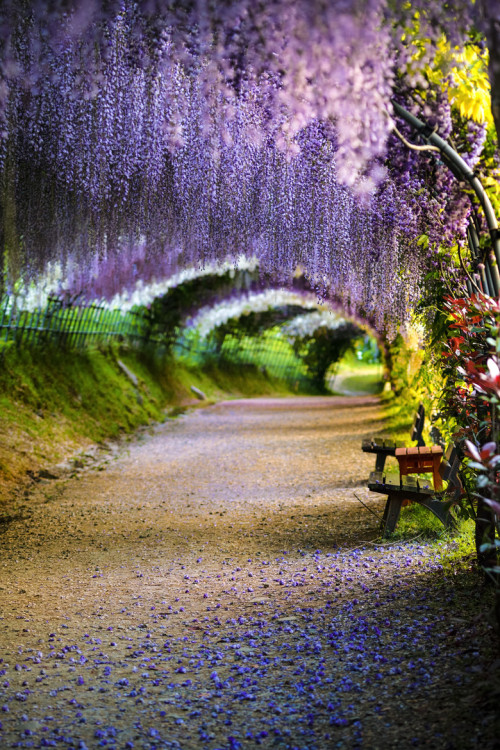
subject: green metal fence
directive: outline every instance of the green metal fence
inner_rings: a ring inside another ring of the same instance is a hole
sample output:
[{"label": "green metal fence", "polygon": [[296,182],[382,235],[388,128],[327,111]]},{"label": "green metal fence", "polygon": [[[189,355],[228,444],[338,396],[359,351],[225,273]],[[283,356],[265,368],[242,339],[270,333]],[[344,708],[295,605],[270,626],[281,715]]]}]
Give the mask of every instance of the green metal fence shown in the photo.
[{"label": "green metal fence", "polygon": [[273,331],[270,331],[263,335],[254,337],[227,335],[224,340],[221,350],[222,359],[236,363],[247,364],[252,364],[266,371],[268,375],[286,381],[297,388],[311,387],[311,376],[304,362],[295,353],[286,338]]},{"label": "green metal fence", "polygon": [[[176,330],[159,332],[153,327],[148,308],[140,308],[125,312],[95,303],[88,305],[74,304],[56,297],[50,297],[44,307],[28,310],[15,298],[5,296],[0,299],[0,347],[10,342],[18,346],[44,346],[48,344],[67,349],[82,349],[113,341],[124,341],[140,344],[150,343],[169,348],[177,359],[193,366],[201,366],[214,361],[220,368],[227,364],[257,366],[272,377],[287,381],[298,389],[307,388],[311,379],[306,367],[300,358],[296,356],[286,338],[268,331],[258,336],[228,334],[216,345],[212,339],[201,340],[190,332]],[[150,335],[154,328],[155,336]]]},{"label": "green metal fence", "polygon": [[210,337],[200,340],[187,332],[174,343],[173,350],[175,357],[189,366],[200,366],[212,362],[222,369],[226,364],[243,366],[250,365],[257,367],[270,376],[287,382],[298,390],[311,389],[311,376],[305,364],[296,354],[286,338],[272,330],[256,336],[231,333],[225,335],[222,341],[217,343]]},{"label": "green metal fence", "polygon": [[116,339],[144,340],[148,338],[149,323],[147,310],[123,312],[119,310],[114,310],[95,303],[87,306],[68,303],[56,297],[49,298],[46,306],[30,310],[22,309],[14,298],[4,296],[0,301],[0,342],[15,342],[18,346],[52,343],[58,346],[69,348],[81,348]]}]

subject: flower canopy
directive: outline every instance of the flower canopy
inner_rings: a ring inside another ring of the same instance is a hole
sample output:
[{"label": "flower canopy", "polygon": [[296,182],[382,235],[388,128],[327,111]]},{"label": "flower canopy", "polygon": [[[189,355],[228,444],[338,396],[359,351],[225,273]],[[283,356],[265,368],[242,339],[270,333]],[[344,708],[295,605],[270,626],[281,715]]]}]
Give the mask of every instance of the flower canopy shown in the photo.
[{"label": "flower canopy", "polygon": [[[393,97],[422,114],[446,137],[451,131],[452,99],[429,74],[439,51],[441,68],[454,59],[451,49],[466,38],[477,47],[477,61],[485,67],[477,30],[485,27],[486,3],[452,2],[444,9],[435,2],[390,3],[385,0],[239,0],[168,3],[157,0],[35,0],[30,2],[4,1],[0,13],[0,156],[4,269],[6,289],[43,273],[49,262],[60,262],[70,280],[118,291],[104,279],[119,279],[123,291],[134,289],[141,278],[160,280],[189,266],[256,256],[262,269],[287,282],[300,266],[322,296],[342,299],[347,309],[369,317],[381,331],[408,319],[419,297],[421,282],[439,246],[463,240],[472,206],[445,167],[429,155],[415,154],[394,136]],[[473,167],[485,143],[485,124],[470,127],[461,150]]]}]

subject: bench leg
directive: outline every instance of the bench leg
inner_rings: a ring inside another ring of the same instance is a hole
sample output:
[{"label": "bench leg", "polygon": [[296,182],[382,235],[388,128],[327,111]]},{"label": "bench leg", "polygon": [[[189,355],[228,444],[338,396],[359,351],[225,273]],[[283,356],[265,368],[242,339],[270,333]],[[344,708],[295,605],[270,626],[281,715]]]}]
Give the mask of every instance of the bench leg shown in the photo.
[{"label": "bench leg", "polygon": [[456,528],[456,521],[446,505],[442,502],[431,498],[419,500],[418,502],[432,512],[443,524],[446,528]]},{"label": "bench leg", "polygon": [[377,455],[376,453],[376,458],[375,471],[379,472],[383,472],[385,465],[386,458],[386,454],[378,453]]},{"label": "bench leg", "polygon": [[401,498],[389,495],[386,504],[381,525],[382,535],[383,536],[394,531],[400,514],[401,506]]},{"label": "bench leg", "polygon": [[433,486],[436,491],[442,491],[443,487],[443,483],[439,470],[440,461],[434,460],[433,463],[433,467],[432,471],[433,475]]}]

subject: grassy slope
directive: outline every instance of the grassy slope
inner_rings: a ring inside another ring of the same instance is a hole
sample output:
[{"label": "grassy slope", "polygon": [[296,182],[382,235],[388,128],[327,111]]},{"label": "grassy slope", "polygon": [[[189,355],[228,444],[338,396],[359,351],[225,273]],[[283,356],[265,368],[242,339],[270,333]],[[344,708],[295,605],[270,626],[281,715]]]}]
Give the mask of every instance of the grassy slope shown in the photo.
[{"label": "grassy slope", "polygon": [[[21,349],[9,347],[0,349],[0,504],[9,498],[14,488],[20,489],[30,476],[66,460],[89,446],[137,429],[141,425],[164,419],[170,408],[203,403],[196,399],[190,389],[191,384],[204,391],[210,401],[224,397],[287,393],[285,385],[271,381],[256,369],[249,367],[227,368],[222,372],[214,368],[205,372],[182,367],[170,361],[128,348],[111,348],[70,353],[54,349]],[[138,379],[137,388],[117,362],[122,362]]]},{"label": "grassy slope", "polygon": [[330,389],[334,393],[344,394],[375,395],[380,394],[384,386],[383,377],[383,368],[382,364],[371,364],[358,360],[353,351],[348,350],[340,362],[331,367],[325,379]]}]

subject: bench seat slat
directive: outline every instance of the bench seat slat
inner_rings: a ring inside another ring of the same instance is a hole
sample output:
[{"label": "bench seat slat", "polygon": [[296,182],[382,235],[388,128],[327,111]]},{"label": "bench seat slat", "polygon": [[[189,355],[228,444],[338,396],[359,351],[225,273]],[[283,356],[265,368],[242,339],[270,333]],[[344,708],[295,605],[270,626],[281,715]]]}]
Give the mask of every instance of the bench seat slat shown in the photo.
[{"label": "bench seat slat", "polygon": [[415,476],[411,475],[404,475],[401,480],[403,488],[409,488],[416,489],[418,485],[418,482]]},{"label": "bench seat slat", "polygon": [[385,445],[381,442],[378,443],[370,440],[367,440],[362,442],[362,450],[365,452],[371,452],[375,453],[382,452],[388,455],[394,455],[397,446],[393,443],[392,445]]},{"label": "bench seat slat", "polygon": [[405,495],[410,493],[416,496],[434,496],[438,498],[445,493],[436,492],[427,481],[419,480],[414,477],[409,475],[403,476],[400,481],[399,475],[385,475],[381,472],[371,472],[368,483],[368,488],[373,491],[383,494],[388,494],[394,491],[400,492]]}]

